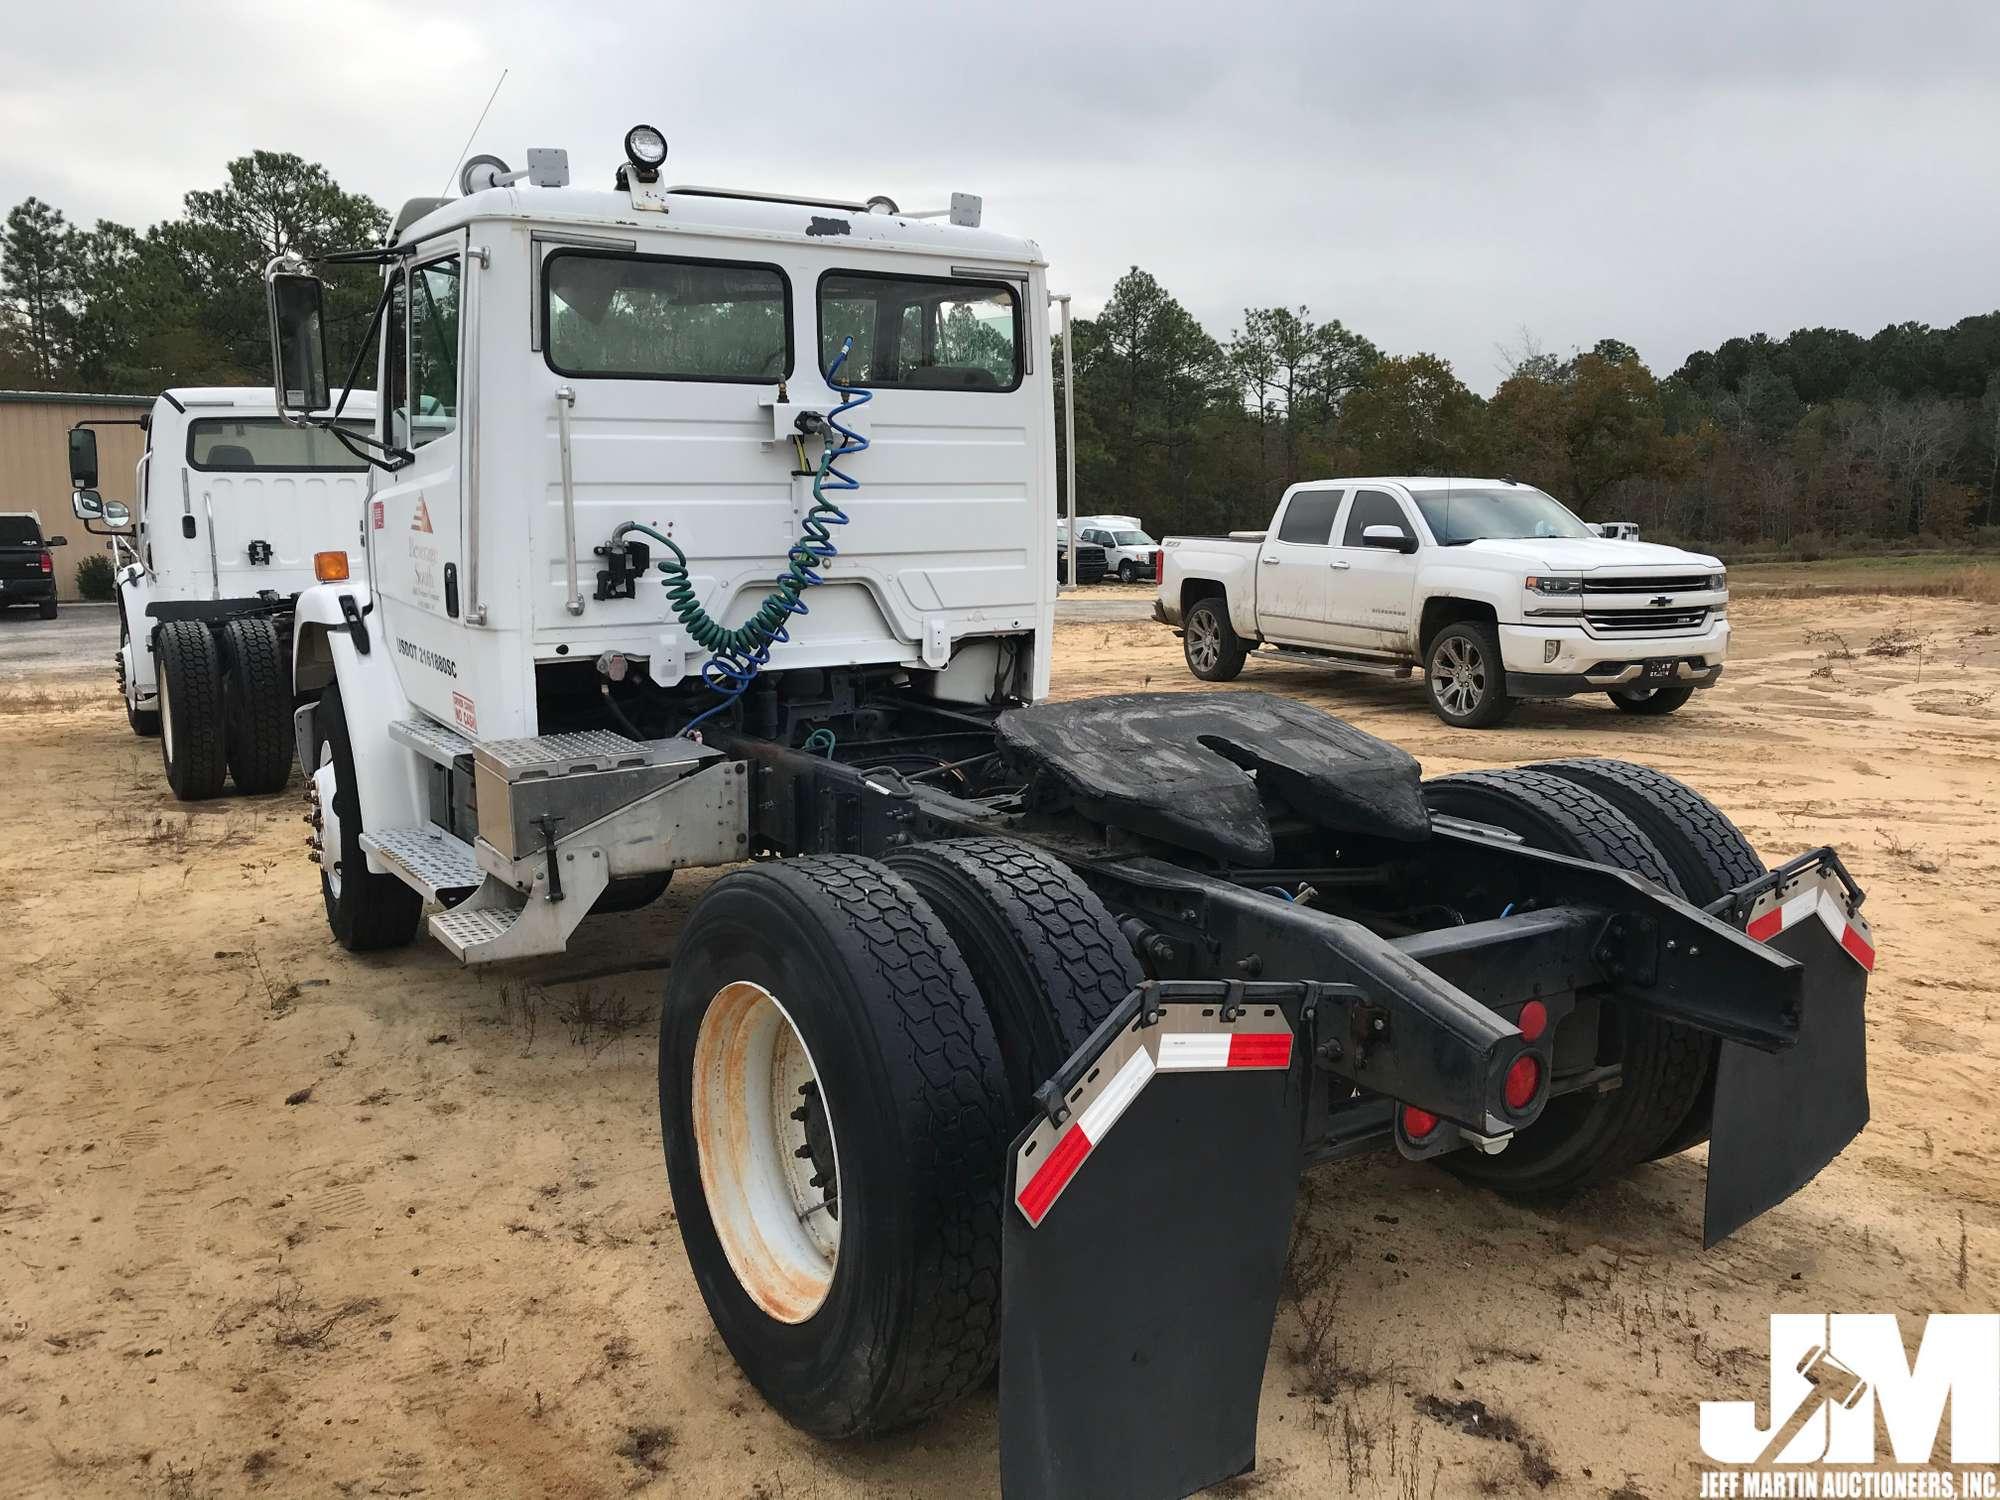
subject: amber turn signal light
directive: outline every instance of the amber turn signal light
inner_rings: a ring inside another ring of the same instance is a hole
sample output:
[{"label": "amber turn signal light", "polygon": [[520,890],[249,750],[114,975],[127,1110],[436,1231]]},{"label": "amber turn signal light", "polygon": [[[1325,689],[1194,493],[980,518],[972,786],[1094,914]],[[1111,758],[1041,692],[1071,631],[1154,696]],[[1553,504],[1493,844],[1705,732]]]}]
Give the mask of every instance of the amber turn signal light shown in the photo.
[{"label": "amber turn signal light", "polygon": [[317,552],[314,556],[314,570],[316,578],[321,582],[336,582],[347,581],[350,576],[348,554],[343,550]]}]

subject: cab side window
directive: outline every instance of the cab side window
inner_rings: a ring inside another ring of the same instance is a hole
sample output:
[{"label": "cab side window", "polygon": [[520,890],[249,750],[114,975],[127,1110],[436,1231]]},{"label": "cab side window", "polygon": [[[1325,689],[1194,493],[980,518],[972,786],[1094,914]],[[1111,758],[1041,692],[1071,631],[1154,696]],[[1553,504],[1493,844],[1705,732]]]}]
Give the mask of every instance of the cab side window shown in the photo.
[{"label": "cab side window", "polygon": [[409,304],[409,419],[413,449],[453,433],[457,426],[460,260],[455,256],[418,267],[411,275]]},{"label": "cab side window", "polygon": [[409,410],[407,288],[402,271],[398,269],[393,275],[383,336],[383,355],[384,375],[382,404],[386,423],[386,441],[395,447],[407,450],[410,446]]},{"label": "cab side window", "polygon": [[1280,542],[1310,545],[1326,545],[1330,542],[1333,525],[1342,497],[1341,490],[1325,491],[1304,491],[1296,493],[1286,507],[1277,538]]},{"label": "cab side window", "polygon": [[1414,540],[1415,534],[1399,502],[1391,495],[1385,492],[1363,489],[1355,494],[1343,535],[1342,545],[1349,547],[1365,546],[1364,535],[1368,526],[1393,526],[1407,538]]}]

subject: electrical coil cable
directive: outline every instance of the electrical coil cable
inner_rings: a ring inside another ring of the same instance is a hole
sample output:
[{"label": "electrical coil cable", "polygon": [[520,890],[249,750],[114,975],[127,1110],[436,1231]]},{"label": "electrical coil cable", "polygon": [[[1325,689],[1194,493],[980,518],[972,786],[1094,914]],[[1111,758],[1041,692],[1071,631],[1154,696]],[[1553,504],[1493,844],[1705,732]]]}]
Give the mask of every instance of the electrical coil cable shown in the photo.
[{"label": "electrical coil cable", "polygon": [[850,517],[826,492],[857,491],[861,485],[837,467],[838,462],[866,450],[871,442],[839,420],[873,400],[873,392],[838,381],[838,372],[851,352],[853,340],[848,337],[825,377],[844,398],[822,421],[823,451],[812,481],[812,503],[787,554],[787,566],[768,595],[743,625],[728,628],[702,608],[689,575],[687,555],[671,538],[640,522],[623,522],[611,533],[614,544],[634,531],[653,538],[672,555],[657,565],[664,576],[667,604],[694,642],[714,653],[701,667],[702,680],[721,696],[720,701],[691,719],[679,732],[684,737],[738,701],[768,661],[773,646],[789,641],[788,620],[811,613],[800,597],[805,590],[824,581],[818,569],[838,556],[830,528],[849,524]]}]

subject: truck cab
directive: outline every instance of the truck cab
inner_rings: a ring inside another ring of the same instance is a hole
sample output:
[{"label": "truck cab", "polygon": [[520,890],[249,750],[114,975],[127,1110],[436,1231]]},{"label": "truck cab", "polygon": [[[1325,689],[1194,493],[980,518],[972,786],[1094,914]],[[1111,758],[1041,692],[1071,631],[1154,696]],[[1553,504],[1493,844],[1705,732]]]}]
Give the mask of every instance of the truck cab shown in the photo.
[{"label": "truck cab", "polygon": [[1652,544],[1605,540],[1548,494],[1516,481],[1467,478],[1386,477],[1311,481],[1287,489],[1266,532],[1166,539],[1158,616],[1182,631],[1191,669],[1211,681],[1236,675],[1249,649],[1323,666],[1403,676],[1422,666],[1435,710],[1447,723],[1474,728],[1498,722],[1517,700],[1603,691],[1620,710],[1645,714],[1670,713],[1721,676],[1729,634],[1725,571],[1716,558]]}]

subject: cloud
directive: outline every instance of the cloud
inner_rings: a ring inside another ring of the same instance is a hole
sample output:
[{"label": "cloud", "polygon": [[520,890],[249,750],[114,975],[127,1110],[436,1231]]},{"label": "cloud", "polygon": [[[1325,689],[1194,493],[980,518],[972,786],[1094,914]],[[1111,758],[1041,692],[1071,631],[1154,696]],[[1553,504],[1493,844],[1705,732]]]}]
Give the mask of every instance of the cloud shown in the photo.
[{"label": "cloud", "polygon": [[609,177],[625,126],[643,118],[670,136],[674,179],[941,203],[953,188],[984,194],[990,223],[1038,238],[1082,312],[1096,308],[1126,265],[1146,265],[1220,337],[1250,304],[1303,303],[1398,351],[1435,350],[1478,389],[1498,378],[1493,346],[1525,325],[1558,352],[1612,334],[1633,343],[1659,371],[1730,334],[1824,323],[1869,330],[1906,317],[1941,323],[1996,305],[1990,268],[2000,220],[1990,165],[2000,8],[1986,3],[1604,4],[1235,4],[825,5],[391,4],[165,6],[124,2],[27,8],[0,37],[0,199],[44,196],[78,220],[157,221],[252,147],[298,151],[388,205],[438,191],[502,68],[508,79],[473,147],[519,161],[526,145],[565,145],[579,181]]}]

